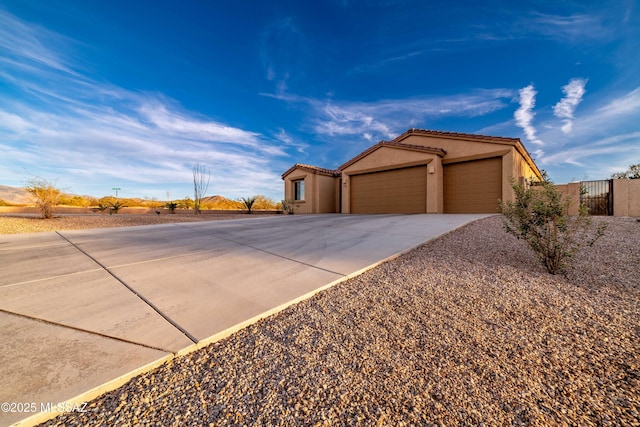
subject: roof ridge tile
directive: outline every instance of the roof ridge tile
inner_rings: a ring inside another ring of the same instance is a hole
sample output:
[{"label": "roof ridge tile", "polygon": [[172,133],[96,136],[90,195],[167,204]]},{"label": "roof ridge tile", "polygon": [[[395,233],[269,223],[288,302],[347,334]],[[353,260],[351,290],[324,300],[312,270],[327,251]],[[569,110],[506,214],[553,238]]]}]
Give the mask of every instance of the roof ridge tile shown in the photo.
[{"label": "roof ridge tile", "polygon": [[505,137],[477,134],[457,132],[444,131],[423,129],[419,128],[411,128],[389,142],[398,142],[413,134],[419,134],[431,136],[460,137],[474,139],[488,140],[510,142],[519,142],[520,138]]}]

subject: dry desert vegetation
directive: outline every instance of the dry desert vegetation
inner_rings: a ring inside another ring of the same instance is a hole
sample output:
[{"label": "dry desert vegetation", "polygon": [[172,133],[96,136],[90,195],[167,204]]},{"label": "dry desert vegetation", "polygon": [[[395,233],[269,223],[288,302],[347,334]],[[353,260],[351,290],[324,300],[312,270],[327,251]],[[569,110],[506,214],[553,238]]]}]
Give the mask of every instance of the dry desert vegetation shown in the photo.
[{"label": "dry desert vegetation", "polygon": [[177,358],[90,402],[86,413],[65,413],[46,425],[278,425],[381,425],[466,426],[470,425],[563,426],[638,426],[640,415],[640,223],[630,218],[594,218],[610,223],[606,235],[576,257],[574,267],[563,275],[550,275],[522,242],[503,232],[499,215],[468,225],[244,329],[227,338],[191,354]]},{"label": "dry desert vegetation", "polygon": [[[196,215],[192,213],[166,214],[159,215],[153,214],[90,214],[82,215],[72,214],[68,215],[58,214],[50,219],[43,219],[37,215],[15,214],[0,214],[0,234],[12,234],[38,232],[49,232],[63,230],[121,227],[160,224],[166,223],[185,222],[220,220],[248,218],[247,214],[206,214]],[[260,213],[261,217],[266,215]]]}]

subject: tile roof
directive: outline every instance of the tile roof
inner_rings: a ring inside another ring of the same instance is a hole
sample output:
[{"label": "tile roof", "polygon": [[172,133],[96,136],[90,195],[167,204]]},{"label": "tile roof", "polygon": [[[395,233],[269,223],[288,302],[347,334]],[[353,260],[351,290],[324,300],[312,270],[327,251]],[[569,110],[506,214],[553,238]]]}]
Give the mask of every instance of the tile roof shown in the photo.
[{"label": "tile roof", "polygon": [[487,142],[507,143],[512,145],[520,141],[520,139],[516,138],[492,136],[454,132],[441,131],[420,129],[416,128],[412,128],[390,141],[391,142],[399,142],[411,135],[420,135],[451,138],[470,139]]},{"label": "tile roof", "polygon": [[300,163],[296,163],[296,164],[283,173],[281,177],[283,179],[297,168],[309,171],[310,172],[319,174],[324,175],[336,177],[341,175],[341,172],[337,170],[333,170],[319,167]]}]

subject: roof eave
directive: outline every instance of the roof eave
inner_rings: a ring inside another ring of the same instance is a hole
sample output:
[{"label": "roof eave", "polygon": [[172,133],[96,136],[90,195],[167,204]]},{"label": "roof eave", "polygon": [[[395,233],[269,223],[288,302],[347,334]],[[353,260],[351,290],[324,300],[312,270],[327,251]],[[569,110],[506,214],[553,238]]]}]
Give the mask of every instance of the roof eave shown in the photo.
[{"label": "roof eave", "polygon": [[339,167],[338,166],[338,171],[342,171],[363,158],[383,147],[416,151],[438,155],[440,157],[446,156],[446,151],[440,148],[420,146],[416,145],[399,143],[392,141],[381,141],[373,146],[362,152]]},{"label": "roof eave", "polygon": [[334,177],[340,176],[341,174],[339,171],[322,168],[317,167],[298,163],[297,163],[294,165],[281,175],[281,179],[285,180],[284,179],[290,174],[297,169],[301,169],[311,173],[325,176]]}]

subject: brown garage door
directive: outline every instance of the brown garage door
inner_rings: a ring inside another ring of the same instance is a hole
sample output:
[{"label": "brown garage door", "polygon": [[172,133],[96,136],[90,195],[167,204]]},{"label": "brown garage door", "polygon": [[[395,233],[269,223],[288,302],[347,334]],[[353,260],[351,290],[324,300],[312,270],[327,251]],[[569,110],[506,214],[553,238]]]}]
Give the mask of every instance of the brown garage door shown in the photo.
[{"label": "brown garage door", "polygon": [[502,196],[502,157],[444,165],[444,213],[496,213],[498,209],[498,201]]},{"label": "brown garage door", "polygon": [[392,213],[426,213],[426,190],[427,170],[426,166],[418,166],[350,176],[351,178],[351,213],[365,213],[369,214]]}]

